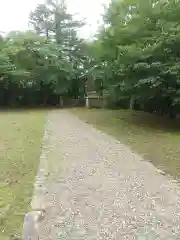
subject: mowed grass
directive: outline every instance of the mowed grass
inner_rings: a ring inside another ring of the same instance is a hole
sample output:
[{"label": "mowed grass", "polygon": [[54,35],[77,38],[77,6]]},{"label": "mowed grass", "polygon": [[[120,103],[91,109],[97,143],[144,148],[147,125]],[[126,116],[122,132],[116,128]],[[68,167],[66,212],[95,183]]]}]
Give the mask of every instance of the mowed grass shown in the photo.
[{"label": "mowed grass", "polygon": [[147,160],[152,162],[155,166],[163,170],[167,173],[179,179],[180,177],[180,119],[175,120],[171,120],[167,118],[159,117],[146,113],[142,112],[138,112],[126,110],[87,109],[76,108],[78,109],[72,109],[71,112],[78,116],[83,120],[93,125],[99,129],[115,137],[123,143],[130,146],[132,150],[136,151]]},{"label": "mowed grass", "polygon": [[41,146],[44,129],[45,111],[31,110],[33,111],[19,111],[13,112],[9,111],[0,112],[0,240],[13,239],[18,239],[17,237],[21,236],[24,216],[30,206],[30,204],[33,192],[33,187],[37,170],[39,163],[39,159],[41,150]]}]

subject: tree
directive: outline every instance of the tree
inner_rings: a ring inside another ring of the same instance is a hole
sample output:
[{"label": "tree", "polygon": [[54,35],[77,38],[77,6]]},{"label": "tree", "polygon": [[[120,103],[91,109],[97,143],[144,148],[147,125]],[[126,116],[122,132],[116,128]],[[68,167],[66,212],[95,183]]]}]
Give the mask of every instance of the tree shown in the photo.
[{"label": "tree", "polygon": [[54,27],[53,19],[52,17],[52,13],[48,7],[44,4],[38,4],[34,12],[31,12],[30,16],[30,20],[29,25],[33,27],[33,28],[36,32],[38,34],[46,36],[47,40],[49,38],[53,31]]},{"label": "tree", "polygon": [[0,38],[0,61],[1,65],[0,70],[0,105],[20,105],[59,104],[61,97],[73,97],[78,98],[84,95],[85,78],[82,77],[85,73],[84,69],[86,44],[83,40],[78,38],[76,30],[81,26],[81,23],[74,21],[72,16],[67,11],[65,4],[57,1],[49,1],[48,4],[37,5],[35,11],[30,14],[30,23],[34,30],[25,32],[15,31],[11,32],[4,38]]},{"label": "tree", "polygon": [[[84,89],[84,81],[78,76],[84,74],[83,69],[84,58],[84,54],[82,50],[85,44],[83,40],[78,38],[77,31],[83,24],[82,22],[74,20],[72,15],[67,12],[67,8],[65,2],[66,1],[57,1],[49,0],[46,4],[38,5],[34,12],[31,13],[30,17],[31,21],[30,21],[34,29],[38,34],[42,34],[47,36],[53,40],[51,41],[56,41],[56,44],[60,47],[60,51],[64,53],[73,67],[74,72],[74,76],[72,80],[72,87],[70,92],[76,91],[76,98],[80,93],[82,96],[82,89]],[[49,34],[44,34],[47,33]]]},{"label": "tree", "polygon": [[[102,67],[102,78],[105,83],[104,85],[110,96],[116,103],[126,98],[127,100],[134,99],[135,106],[142,109],[164,113],[168,113],[174,115],[173,111],[178,111],[180,103],[179,92],[179,56],[179,22],[178,18],[180,1],[171,0],[169,1],[160,1],[150,0],[146,1],[140,0],[126,0],[122,1],[112,1],[106,11],[104,18],[104,25],[97,36],[97,40],[94,44],[98,50],[93,58],[99,61],[98,68]],[[95,72],[98,75],[99,70]],[[155,104],[156,101],[160,104]],[[132,100],[130,105],[132,106]]]}]

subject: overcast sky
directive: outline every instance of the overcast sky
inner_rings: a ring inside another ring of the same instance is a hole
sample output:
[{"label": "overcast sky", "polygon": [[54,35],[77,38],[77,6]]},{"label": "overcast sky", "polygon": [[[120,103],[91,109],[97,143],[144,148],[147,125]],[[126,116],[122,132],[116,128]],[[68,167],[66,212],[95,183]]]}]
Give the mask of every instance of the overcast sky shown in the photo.
[{"label": "overcast sky", "polygon": [[[36,5],[40,3],[44,3],[44,0],[0,0],[0,31],[7,32],[13,30],[26,30],[28,27],[28,22],[29,12],[34,9]],[[81,15],[81,17],[86,19],[87,25],[81,32],[81,36],[88,38],[92,36],[96,31],[98,26],[98,22],[101,21],[101,15],[103,12],[103,4],[107,4],[110,0],[67,0],[69,11],[71,11],[71,13],[77,13]]]}]

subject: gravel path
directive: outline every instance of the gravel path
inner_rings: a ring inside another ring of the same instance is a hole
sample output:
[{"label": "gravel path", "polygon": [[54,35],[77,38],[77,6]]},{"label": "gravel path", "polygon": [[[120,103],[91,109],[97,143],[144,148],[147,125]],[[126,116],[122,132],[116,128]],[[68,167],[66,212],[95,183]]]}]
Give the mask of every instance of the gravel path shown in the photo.
[{"label": "gravel path", "polygon": [[[44,141],[44,147],[41,158],[40,169],[37,178],[35,193],[33,201],[33,208],[44,208],[46,213],[39,222],[38,230],[40,240],[107,240],[136,239],[140,240],[169,239],[180,239],[180,189],[177,183],[158,173],[155,167],[149,163],[144,161],[125,146],[113,138],[97,130],[66,111],[51,111],[48,116]],[[158,143],[155,143],[155,147],[158,147]]]}]

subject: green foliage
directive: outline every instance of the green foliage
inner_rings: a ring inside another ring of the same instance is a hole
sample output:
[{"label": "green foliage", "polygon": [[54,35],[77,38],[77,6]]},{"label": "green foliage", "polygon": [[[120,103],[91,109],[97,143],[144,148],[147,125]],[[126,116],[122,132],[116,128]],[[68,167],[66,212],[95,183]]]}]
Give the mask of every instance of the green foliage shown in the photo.
[{"label": "green foliage", "polygon": [[61,96],[79,97],[80,95],[84,95],[85,78],[80,77],[84,75],[84,57],[86,46],[85,42],[77,37],[77,30],[82,24],[79,22],[73,20],[73,16],[68,13],[64,3],[56,1],[50,1],[46,4],[37,5],[35,11],[30,13],[30,24],[33,28],[33,31],[28,31],[24,32],[16,31],[11,32],[5,37],[0,37],[0,105],[25,105],[30,104],[34,105],[41,104],[58,104]]},{"label": "green foliage", "polygon": [[30,17],[30,26],[32,26],[37,33],[37,34],[41,34],[46,36],[48,38],[54,27],[54,23],[52,17],[52,15],[47,6],[48,5],[42,4],[38,4],[34,12],[31,12]]},{"label": "green foliage", "polygon": [[116,102],[124,98],[129,99],[134,95],[136,104],[140,109],[172,114],[179,111],[180,107],[180,80],[180,66],[179,62],[180,58],[180,39],[179,28],[180,0],[163,1],[147,0],[125,0],[112,1],[106,11],[104,18],[104,24],[98,34],[96,41],[92,42],[95,49],[93,57],[96,61],[96,78],[99,82],[99,76],[104,83],[103,85]]},{"label": "green foliage", "polygon": [[155,111],[161,114],[169,114],[173,116],[180,111],[180,66],[179,62],[180,58],[180,28],[179,24],[180,4],[180,0],[171,0],[167,1],[161,0],[112,0],[105,12],[104,17],[104,24],[100,29],[94,41],[88,43],[78,37],[77,30],[83,25],[82,22],[75,21],[72,15],[68,13],[66,5],[63,0],[50,0],[45,4],[40,4],[30,15],[30,24],[33,28],[33,31],[21,32],[12,32],[5,38],[0,37],[0,90],[2,93],[0,96],[0,103],[6,104],[13,103],[21,98],[21,102],[32,102],[37,104],[57,102],[61,96],[82,97],[86,94],[86,89],[96,90],[100,95],[106,94],[110,105],[125,106],[130,106],[140,110]]}]

